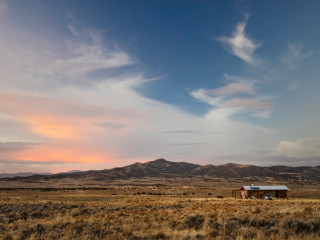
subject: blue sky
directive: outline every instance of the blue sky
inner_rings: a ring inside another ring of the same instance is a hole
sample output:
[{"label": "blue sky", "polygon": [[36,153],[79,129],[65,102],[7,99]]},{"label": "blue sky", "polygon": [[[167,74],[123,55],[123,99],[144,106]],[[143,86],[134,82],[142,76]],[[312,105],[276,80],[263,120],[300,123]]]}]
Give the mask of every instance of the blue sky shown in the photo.
[{"label": "blue sky", "polygon": [[222,164],[230,162],[260,165],[318,165],[320,155],[320,127],[319,122],[320,108],[319,53],[320,31],[317,25],[320,21],[318,1],[100,1],[8,1],[0,0],[0,26],[2,33],[0,44],[0,84],[0,172],[35,171],[48,171],[55,172],[76,169],[101,169],[164,157],[172,161],[185,161],[203,164]]}]

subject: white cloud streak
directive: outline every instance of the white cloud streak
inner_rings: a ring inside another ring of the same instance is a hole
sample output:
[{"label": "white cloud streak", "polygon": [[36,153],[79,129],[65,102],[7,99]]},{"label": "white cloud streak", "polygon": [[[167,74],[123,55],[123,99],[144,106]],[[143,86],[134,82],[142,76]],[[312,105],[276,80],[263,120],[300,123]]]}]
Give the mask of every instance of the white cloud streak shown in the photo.
[{"label": "white cloud streak", "polygon": [[[49,71],[58,72],[59,76],[64,75],[64,77],[77,81],[86,77],[85,75],[100,69],[109,69],[120,68],[130,66],[135,64],[134,60],[117,46],[115,45],[104,46],[102,42],[101,36],[98,32],[90,30],[92,31],[84,31],[81,35],[81,39],[90,39],[88,40],[81,40],[76,42],[72,41],[67,42],[68,49],[70,53],[70,57],[66,59],[57,59],[54,64],[49,66]],[[72,25],[68,25],[71,32],[76,36],[80,36],[79,30],[75,29]]]},{"label": "white cloud streak", "polygon": [[259,81],[246,80],[237,77],[226,75],[227,79],[235,81],[219,88],[213,89],[201,89],[195,90],[190,92],[190,95],[195,98],[216,108],[223,109],[231,116],[238,113],[242,113],[247,112],[250,116],[260,118],[268,118],[271,112],[271,108],[272,106],[270,102],[268,102],[268,97],[264,96],[257,96],[254,87]]},{"label": "white cloud streak", "polygon": [[228,96],[238,94],[243,94],[241,93],[248,94],[252,94],[253,92],[253,84],[251,83],[241,82],[237,82],[235,83],[231,83],[225,86],[215,89],[211,90],[211,93],[218,96]]},{"label": "white cloud streak", "polygon": [[297,63],[305,58],[309,57],[313,55],[313,52],[309,52],[307,53],[303,52],[302,46],[298,44],[296,44],[290,43],[289,45],[288,43],[288,48],[287,53],[283,56],[282,60],[290,69],[294,69],[297,67]]},{"label": "white cloud streak", "polygon": [[245,29],[247,24],[248,17],[247,15],[245,21],[238,23],[238,24],[235,31],[233,32],[231,37],[227,37],[223,36],[217,39],[220,41],[224,44],[229,52],[234,55],[241,59],[250,64],[254,64],[257,63],[257,58],[256,60],[253,56],[254,51],[261,45],[257,43],[254,43],[251,39],[247,37],[245,33]]}]

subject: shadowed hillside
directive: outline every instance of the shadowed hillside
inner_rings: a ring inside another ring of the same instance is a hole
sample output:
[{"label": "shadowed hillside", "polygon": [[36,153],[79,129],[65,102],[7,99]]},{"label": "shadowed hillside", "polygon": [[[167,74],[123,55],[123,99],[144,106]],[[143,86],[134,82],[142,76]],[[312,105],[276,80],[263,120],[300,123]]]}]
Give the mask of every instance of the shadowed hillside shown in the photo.
[{"label": "shadowed hillside", "polygon": [[55,180],[67,181],[71,184],[72,181],[81,181],[83,186],[87,184],[92,185],[92,181],[99,185],[99,182],[114,182],[118,180],[144,179],[146,183],[148,179],[155,178],[159,179],[160,183],[168,180],[174,183],[176,179],[189,179],[193,182],[199,181],[212,182],[265,182],[269,183],[276,182],[288,182],[302,184],[316,184],[320,183],[320,166],[314,167],[296,167],[280,166],[262,167],[251,165],[243,165],[230,163],[218,166],[212,165],[207,165],[203,166],[195,164],[183,162],[173,162],[162,159],[158,159],[144,163],[136,163],[124,167],[102,170],[65,173],[44,176],[42,175],[35,175],[27,177],[20,177],[1,179],[3,183],[1,186],[6,187],[5,182],[16,182],[35,183],[48,182]]},{"label": "shadowed hillside", "polygon": [[273,178],[281,180],[288,180],[288,179],[300,181],[309,180],[320,181],[320,166],[314,167],[296,167],[280,166],[262,167],[251,165],[242,165],[229,163],[227,164],[218,166],[210,165],[200,166],[196,168],[191,171],[191,175],[200,175],[210,177],[214,176],[224,178],[243,178],[250,177],[269,178]]}]

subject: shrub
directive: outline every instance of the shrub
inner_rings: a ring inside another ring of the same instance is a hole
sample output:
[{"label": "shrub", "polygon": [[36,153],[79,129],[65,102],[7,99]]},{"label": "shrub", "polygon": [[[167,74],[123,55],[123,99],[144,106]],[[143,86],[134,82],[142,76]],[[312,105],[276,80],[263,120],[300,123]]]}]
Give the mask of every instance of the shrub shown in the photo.
[{"label": "shrub", "polygon": [[42,234],[45,230],[45,227],[41,224],[37,224],[37,225],[36,229],[38,233]]},{"label": "shrub", "polygon": [[151,238],[154,239],[170,239],[170,237],[169,237],[162,232],[160,232],[156,234]]},{"label": "shrub", "polygon": [[314,221],[310,224],[312,224],[312,231],[316,233],[320,233],[320,220],[315,220],[317,221]]},{"label": "shrub", "polygon": [[222,228],[222,226],[219,222],[218,224],[218,221],[214,219],[210,219],[208,223],[208,225],[210,228],[218,230]]},{"label": "shrub", "polygon": [[28,216],[28,213],[27,212],[23,212],[20,214],[20,218],[24,220],[27,220]]},{"label": "shrub", "polygon": [[275,222],[271,220],[261,219],[255,219],[251,221],[251,226],[254,227],[258,228],[265,227],[269,228],[275,226]]},{"label": "shrub", "polygon": [[277,228],[272,228],[265,231],[265,236],[268,237],[272,235],[272,234],[275,235],[279,233],[279,229]]},{"label": "shrub", "polygon": [[9,234],[8,234],[4,236],[3,240],[13,240],[12,236]]},{"label": "shrub", "polygon": [[205,237],[203,235],[199,234],[198,233],[195,237],[197,238],[195,239],[203,239]]},{"label": "shrub", "polygon": [[195,214],[197,215],[192,216],[188,216],[186,220],[184,221],[183,225],[185,229],[191,229],[200,230],[203,226],[205,219],[203,215]]},{"label": "shrub", "polygon": [[0,234],[2,234],[6,232],[6,227],[4,225],[0,224]]},{"label": "shrub", "polygon": [[232,221],[233,222],[229,222],[225,224],[225,232],[227,236],[228,234],[228,236],[234,233],[234,232],[238,227],[237,223]]},{"label": "shrub", "polygon": [[28,228],[24,230],[23,230],[21,235],[20,238],[22,240],[28,239],[32,234],[34,232],[33,228]]},{"label": "shrub", "polygon": [[173,221],[169,223],[169,226],[173,229],[177,228],[178,225],[179,227],[179,222],[175,221]]},{"label": "shrub", "polygon": [[296,234],[307,233],[309,233],[311,229],[311,225],[310,223],[306,223],[302,221],[297,221],[294,228]]},{"label": "shrub", "polygon": [[218,235],[219,237],[219,231],[215,229],[213,230],[208,233],[208,237],[213,238],[217,237]]},{"label": "shrub", "polygon": [[283,228],[290,230],[292,230],[297,234],[306,233],[310,233],[311,230],[314,229],[314,226],[312,222],[307,222],[307,223],[303,221],[299,220],[293,220],[292,219],[285,221],[283,224]]}]

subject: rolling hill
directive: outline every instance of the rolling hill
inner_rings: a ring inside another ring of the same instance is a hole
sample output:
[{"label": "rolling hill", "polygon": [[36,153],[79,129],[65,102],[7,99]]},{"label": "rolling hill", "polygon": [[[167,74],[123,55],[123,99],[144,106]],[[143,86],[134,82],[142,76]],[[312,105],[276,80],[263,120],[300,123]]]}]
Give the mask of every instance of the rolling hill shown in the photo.
[{"label": "rolling hill", "polygon": [[35,182],[41,183],[41,181],[66,181],[70,182],[75,181],[82,181],[82,184],[93,182],[98,182],[103,183],[122,180],[141,179],[148,181],[147,179],[155,178],[173,181],[176,179],[190,179],[196,181],[219,182],[286,182],[310,184],[320,184],[320,166],[312,167],[305,166],[299,167],[279,166],[263,167],[251,165],[243,165],[230,163],[216,166],[214,165],[201,165],[184,162],[173,162],[162,159],[158,159],[144,163],[136,163],[123,167],[101,170],[79,171],[49,175],[36,175],[25,177],[19,177],[0,179],[2,181],[12,182],[17,181],[30,183]]}]

